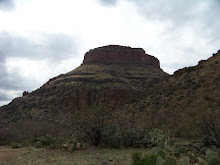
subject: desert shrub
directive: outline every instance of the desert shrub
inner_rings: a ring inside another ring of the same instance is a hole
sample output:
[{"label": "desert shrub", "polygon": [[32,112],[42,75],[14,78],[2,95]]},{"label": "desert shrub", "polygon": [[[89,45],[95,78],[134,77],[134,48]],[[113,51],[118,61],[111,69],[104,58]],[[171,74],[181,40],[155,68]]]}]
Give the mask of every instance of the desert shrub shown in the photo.
[{"label": "desert shrub", "polygon": [[[209,145],[216,146],[214,147],[220,148],[220,130],[219,123],[220,119],[219,112],[219,107],[218,103],[216,106],[213,102],[212,104],[210,103],[211,105],[209,109],[201,111],[201,116],[197,115],[198,116],[194,115],[191,114],[190,116],[195,122],[198,128],[200,129],[201,133],[201,134],[204,138],[204,145],[208,146]],[[212,102],[210,98],[207,96],[203,98],[210,101],[209,102]]]},{"label": "desert shrub", "polygon": [[148,136],[150,140],[151,143],[158,143],[162,141],[164,142],[169,138],[168,134],[159,129],[155,128],[153,129],[152,129],[149,131]]},{"label": "desert shrub", "polygon": [[178,150],[179,153],[186,153],[187,151],[188,150],[184,147],[180,147]]},{"label": "desert shrub", "polygon": [[138,152],[134,152],[132,155],[132,158],[133,164],[137,164],[137,162],[139,162],[142,158],[142,153]]},{"label": "desert shrub", "polygon": [[115,125],[110,125],[108,129],[103,133],[102,142],[102,146],[106,147],[117,148],[121,148],[122,146],[122,139],[119,132],[119,128]]},{"label": "desert shrub", "polygon": [[26,139],[22,141],[21,144],[22,147],[27,147],[32,145],[32,142],[29,140]]},{"label": "desert shrub", "polygon": [[41,144],[37,142],[36,144],[35,142],[33,146],[36,148],[41,148],[43,146]]},{"label": "desert shrub", "polygon": [[[151,153],[144,156],[143,157],[141,153],[133,153],[132,156],[132,161],[133,165],[162,165],[188,165],[193,164],[206,165],[204,164],[211,165],[215,165],[220,164],[220,160],[218,154],[219,154],[217,150],[211,149],[206,150],[206,152],[201,150],[200,154],[193,154],[191,149],[190,151],[191,145],[191,143],[187,148],[186,144],[184,147],[180,145],[175,145],[175,141],[171,139],[168,137],[164,139],[165,138],[156,138],[154,137],[158,137],[156,136],[153,137],[157,140],[157,146],[151,149]],[[156,129],[156,132],[154,129],[153,133],[158,132],[161,136],[161,131]]]},{"label": "desert shrub", "polygon": [[152,155],[148,155],[142,156],[142,154],[138,152],[136,152],[132,154],[132,165],[153,165],[155,164],[157,160],[157,156],[153,154]]},{"label": "desert shrub", "polygon": [[172,158],[168,158],[165,162],[164,165],[176,165],[177,163],[176,164],[176,159]]},{"label": "desert shrub", "polygon": [[0,146],[6,145],[7,143],[5,141],[1,140],[0,141]]},{"label": "desert shrub", "polygon": [[10,145],[12,149],[20,148],[20,144],[16,142],[12,142]]},{"label": "desert shrub", "polygon": [[220,163],[220,159],[217,157],[213,157],[208,161],[208,165],[219,165]]},{"label": "desert shrub", "polygon": [[139,126],[135,127],[131,129],[128,129],[127,132],[123,132],[122,135],[122,142],[123,146],[128,147],[138,148],[139,147],[147,147],[145,146],[149,144],[148,140],[149,141],[148,137],[147,130],[146,130]]},{"label": "desert shrub", "polygon": [[45,136],[41,136],[37,138],[36,138],[35,142],[38,143],[36,145],[38,149],[40,146],[43,147],[50,147],[54,148],[55,145],[59,143],[58,142],[57,138],[51,135],[46,134]]},{"label": "desert shrub", "polygon": [[[73,113],[72,119],[73,117],[72,124],[77,127],[79,131],[87,136],[87,138],[93,145],[97,147],[97,146],[101,145],[103,136],[109,125],[108,121],[111,117],[112,115],[112,111],[108,109],[106,109],[101,106],[95,106],[91,109],[87,109],[83,111]],[[92,110],[92,114],[91,112]]]}]

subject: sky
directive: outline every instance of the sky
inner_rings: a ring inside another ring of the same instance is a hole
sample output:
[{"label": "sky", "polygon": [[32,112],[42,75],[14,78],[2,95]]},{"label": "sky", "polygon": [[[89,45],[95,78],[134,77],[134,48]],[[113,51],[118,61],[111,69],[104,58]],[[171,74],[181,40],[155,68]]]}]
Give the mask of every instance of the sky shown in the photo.
[{"label": "sky", "polygon": [[220,49],[220,0],[79,0],[81,1],[70,0],[0,0],[0,106],[7,104],[13,99],[21,96],[24,91],[33,91],[37,89],[45,83],[51,78],[70,71],[79,66],[82,62],[85,53],[91,49],[111,44],[143,48],[147,54],[153,55],[160,60],[161,68],[166,72],[170,74],[179,69],[185,67],[197,65],[200,60],[209,58],[214,53]]}]

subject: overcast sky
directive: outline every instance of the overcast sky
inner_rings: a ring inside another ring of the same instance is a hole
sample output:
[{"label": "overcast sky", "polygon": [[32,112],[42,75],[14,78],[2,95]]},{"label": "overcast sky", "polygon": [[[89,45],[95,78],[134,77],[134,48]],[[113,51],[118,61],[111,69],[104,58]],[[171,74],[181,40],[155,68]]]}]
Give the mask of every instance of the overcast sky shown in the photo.
[{"label": "overcast sky", "polygon": [[185,67],[195,65],[202,59],[206,59],[216,52],[220,49],[220,0],[61,0],[0,0],[0,106],[8,103],[14,98],[22,95],[23,91],[32,91],[37,89],[51,78],[72,70],[82,63],[85,52],[96,47],[112,44],[143,48],[145,52],[158,58],[164,71],[171,74],[176,70]]}]

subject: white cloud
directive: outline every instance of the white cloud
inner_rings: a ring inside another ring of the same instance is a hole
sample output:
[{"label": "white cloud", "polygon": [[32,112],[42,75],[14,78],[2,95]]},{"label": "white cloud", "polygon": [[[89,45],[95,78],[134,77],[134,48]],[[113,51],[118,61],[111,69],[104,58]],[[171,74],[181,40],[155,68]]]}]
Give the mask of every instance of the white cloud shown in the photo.
[{"label": "white cloud", "polygon": [[[155,55],[160,61],[162,69],[167,72],[171,73],[180,68],[192,65],[196,65],[199,60],[208,58],[211,54],[219,49],[220,41],[220,24],[217,16],[220,15],[220,2],[216,0],[205,1],[201,0],[196,1],[190,0],[185,1],[181,0],[159,0],[155,1],[151,0],[84,0],[80,1],[66,0],[24,0],[6,1],[0,1],[0,64],[0,90],[16,92],[10,95],[18,96],[19,91],[28,90],[34,90],[50,78],[69,71],[81,64],[84,53],[93,48],[110,44],[114,44],[144,48],[147,54]],[[6,101],[2,98],[9,98],[4,94],[0,93],[0,101]]]},{"label": "white cloud", "polygon": [[[22,36],[14,35],[7,33],[0,33],[0,48],[1,52],[0,61],[0,90],[8,91],[14,91],[14,93],[9,96],[8,92],[0,93],[0,100],[5,102],[4,98],[14,98],[22,95],[22,91],[32,91],[38,88],[46,82],[51,78],[58,75],[58,74],[65,73],[73,69],[79,65],[78,46],[77,42],[74,41],[74,37],[69,36],[62,34],[43,34],[39,33],[39,39],[35,39]],[[73,60],[77,58],[77,61]]]},{"label": "white cloud", "polygon": [[0,10],[8,11],[9,10],[13,9],[15,7],[14,0],[0,0]]},{"label": "white cloud", "polygon": [[99,2],[103,5],[108,7],[111,6],[111,7],[116,5],[118,0],[98,0],[98,2]]}]

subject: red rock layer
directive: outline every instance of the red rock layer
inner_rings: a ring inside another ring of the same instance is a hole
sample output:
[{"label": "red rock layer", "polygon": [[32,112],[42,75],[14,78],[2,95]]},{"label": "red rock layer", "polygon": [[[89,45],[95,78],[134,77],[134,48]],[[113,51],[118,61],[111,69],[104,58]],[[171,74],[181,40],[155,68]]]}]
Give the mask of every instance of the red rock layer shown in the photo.
[{"label": "red rock layer", "polygon": [[91,50],[85,54],[83,64],[93,63],[102,62],[144,62],[156,68],[160,68],[160,64],[158,59],[150,55],[147,55],[143,49],[141,48],[133,48],[124,46],[112,45],[108,45],[110,46],[106,46],[97,48]]}]

